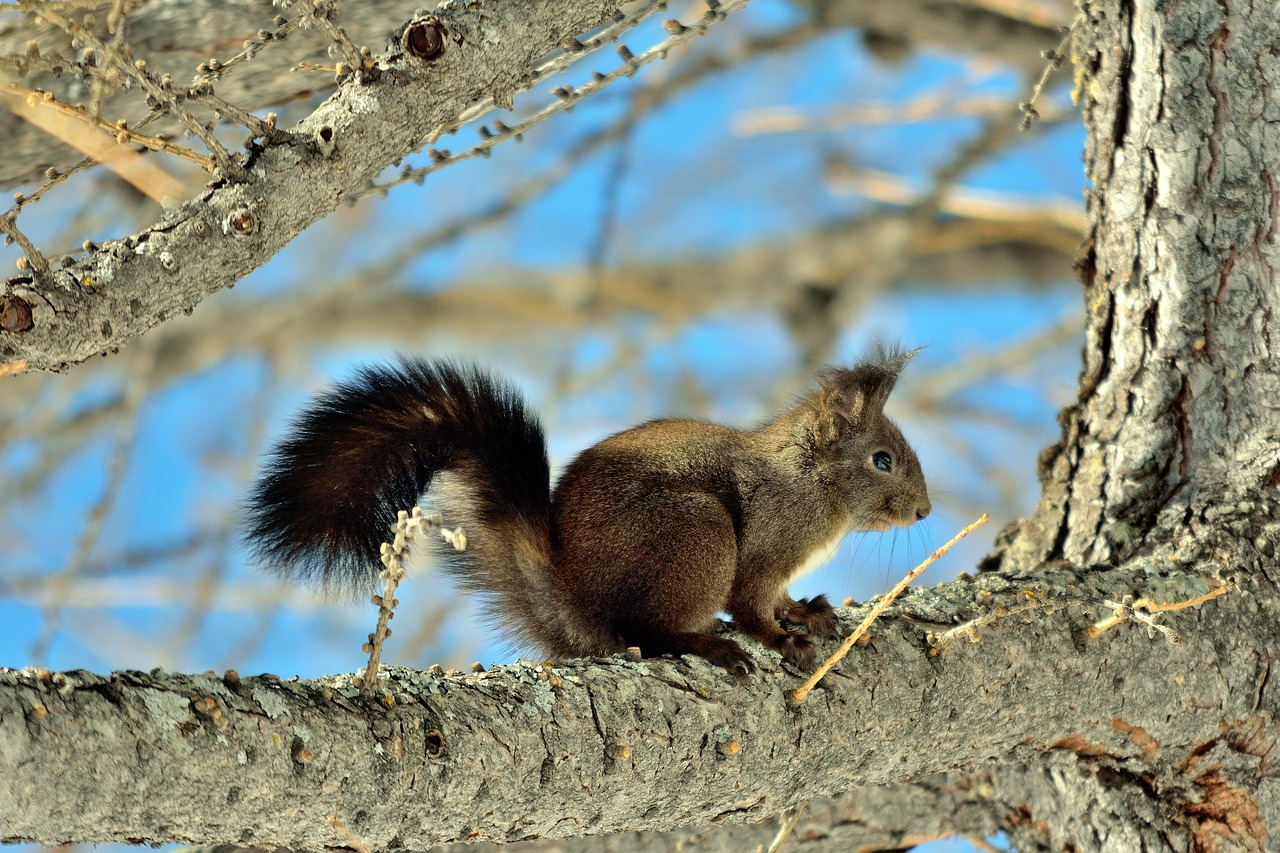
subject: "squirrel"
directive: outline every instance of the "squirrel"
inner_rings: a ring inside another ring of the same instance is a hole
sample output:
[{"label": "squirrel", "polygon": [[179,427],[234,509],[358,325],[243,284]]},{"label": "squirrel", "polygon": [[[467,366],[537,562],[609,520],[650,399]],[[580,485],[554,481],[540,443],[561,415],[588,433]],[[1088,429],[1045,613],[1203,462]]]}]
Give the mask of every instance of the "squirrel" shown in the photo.
[{"label": "squirrel", "polygon": [[[367,367],[315,400],[272,454],[247,503],[247,537],[259,558],[283,574],[333,585],[372,589],[380,570],[379,546],[389,537],[398,511],[416,505],[430,489],[448,524],[461,527],[469,543],[462,553],[441,547],[439,555],[464,588],[487,597],[494,619],[507,633],[555,657],[607,655],[638,646],[644,656],[697,654],[740,679],[756,671],[753,660],[735,640],[717,634],[719,612],[802,670],[811,668],[817,655],[813,638],[835,634],[834,612],[825,595],[795,601],[787,594],[788,581],[820,565],[848,532],[902,528],[928,516],[931,506],[918,458],[882,409],[902,369],[915,352],[878,348],[861,363],[820,373],[817,389],[762,426],[747,431],[691,419],[655,419],[602,440],[568,464],[552,493],[545,437],[538,419],[511,385],[474,366],[401,357],[396,364]],[[785,630],[779,621],[801,626],[802,632]]]}]

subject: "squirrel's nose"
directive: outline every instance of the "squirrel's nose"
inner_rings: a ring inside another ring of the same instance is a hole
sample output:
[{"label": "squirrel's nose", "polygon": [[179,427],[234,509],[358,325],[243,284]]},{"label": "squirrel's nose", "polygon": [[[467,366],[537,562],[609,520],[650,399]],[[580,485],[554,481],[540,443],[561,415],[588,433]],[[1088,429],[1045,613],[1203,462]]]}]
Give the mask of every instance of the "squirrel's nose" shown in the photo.
[{"label": "squirrel's nose", "polygon": [[931,503],[927,496],[922,498],[918,504],[917,504],[915,516],[917,521],[922,520],[930,514],[931,510]]}]

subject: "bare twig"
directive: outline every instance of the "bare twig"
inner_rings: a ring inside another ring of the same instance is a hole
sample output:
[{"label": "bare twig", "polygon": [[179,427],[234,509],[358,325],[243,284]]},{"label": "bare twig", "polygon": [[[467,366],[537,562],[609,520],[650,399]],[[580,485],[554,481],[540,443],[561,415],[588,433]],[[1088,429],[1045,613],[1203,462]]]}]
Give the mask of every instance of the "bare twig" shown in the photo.
[{"label": "bare twig", "polygon": [[357,47],[344,30],[333,22],[333,18],[338,14],[337,4],[331,0],[301,0],[287,5],[299,11],[300,15],[331,39],[345,61],[334,68],[339,78],[346,76],[347,71],[355,72],[358,80],[363,80],[366,73],[374,68],[375,64],[371,53],[367,47]]},{"label": "bare twig", "polygon": [[1067,47],[1077,27],[1083,21],[1083,14],[1075,16],[1070,26],[1064,28],[1063,38],[1056,49],[1045,50],[1044,55],[1046,65],[1040,77],[1034,87],[1029,100],[1019,104],[1019,109],[1022,113],[1020,128],[1024,131],[1028,131],[1033,123],[1041,117],[1035,105],[1052,72],[1059,68],[1065,59]]},{"label": "bare twig", "polygon": [[244,126],[257,136],[271,143],[285,137],[284,132],[279,130],[276,125],[277,113],[268,113],[260,118],[240,107],[222,99],[206,89],[197,88],[188,92],[185,96],[186,100],[200,104]]},{"label": "bare twig", "polygon": [[793,702],[800,703],[804,701],[809,693],[833,666],[841,660],[887,607],[905,590],[908,585],[935,561],[944,555],[958,542],[990,519],[985,512],[981,517],[963,529],[900,580],[893,588],[879,598],[862,621],[845,640],[837,651],[819,666],[817,670],[798,688],[789,696]]},{"label": "bare twig", "polygon": [[48,282],[51,270],[47,260],[32,242],[17,228],[15,215],[12,211],[0,217],[0,230],[21,248],[25,257],[19,261],[19,269],[30,268],[37,281]]},{"label": "bare twig", "polygon": [[1158,603],[1147,597],[1140,597],[1135,600],[1130,596],[1124,596],[1120,602],[1109,600],[1104,601],[1104,605],[1112,609],[1112,615],[1103,619],[1087,628],[1085,633],[1090,639],[1096,638],[1112,627],[1124,621],[1133,621],[1146,626],[1150,636],[1160,632],[1170,643],[1176,644],[1180,642],[1180,638],[1173,630],[1157,621],[1160,613],[1179,610],[1197,606],[1222,595],[1233,589],[1234,585],[1229,583],[1213,588],[1206,593],[1186,600],[1169,603]]},{"label": "bare twig", "polygon": [[1047,602],[1039,596],[1029,591],[1023,591],[1028,603],[1012,607],[1003,607],[992,610],[940,633],[927,632],[926,639],[930,646],[930,655],[938,655],[953,641],[961,637],[968,639],[972,643],[977,643],[979,639],[978,630],[984,628],[998,620],[1008,618],[1045,607]]},{"label": "bare twig", "polygon": [[440,514],[423,515],[420,507],[415,506],[411,511],[402,510],[398,512],[392,541],[381,545],[381,559],[385,567],[381,574],[384,584],[383,594],[373,596],[371,601],[379,606],[378,622],[362,649],[371,655],[363,677],[359,680],[362,697],[374,698],[383,643],[393,634],[388,624],[394,615],[394,607],[399,603],[395,596],[396,589],[404,576],[403,560],[409,549],[409,545],[424,528],[439,528],[442,539],[459,551],[466,549],[466,536],[460,528],[452,530],[443,527]]},{"label": "bare twig", "polygon": [[275,23],[277,28],[275,31],[259,30],[255,39],[249,39],[245,41],[241,52],[224,61],[213,58],[197,67],[198,75],[193,82],[193,88],[199,88],[202,82],[219,79],[229,71],[239,65],[254,58],[261,49],[268,44],[280,42],[301,25],[303,18],[299,17],[286,20],[281,16],[277,16]]},{"label": "bare twig", "polygon": [[210,129],[180,104],[171,87],[156,79],[148,72],[145,60],[132,61],[127,43],[115,50],[101,40],[92,30],[65,16],[48,4],[24,2],[23,7],[48,23],[61,29],[73,38],[94,50],[117,71],[140,86],[155,103],[161,105],[191,133],[203,142],[223,175],[230,179],[241,180],[245,178],[244,168],[221,144]]},{"label": "bare twig", "polygon": [[763,853],[777,853],[794,830],[800,818],[806,810],[807,803],[802,803],[780,817],[779,831]]},{"label": "bare twig", "polygon": [[[64,171],[59,171],[52,167],[46,170],[45,174],[46,182],[36,190],[23,196],[21,200],[17,201],[12,209],[15,213],[27,205],[39,200],[44,194],[70,177],[101,162],[98,158],[90,156]],[[149,115],[136,123],[133,129],[137,130],[151,123],[163,115],[163,111],[155,108]]]},{"label": "bare twig", "polygon": [[[698,21],[687,26],[670,21],[667,30],[671,35],[639,55],[635,55],[622,44],[617,49],[624,63],[608,74],[595,73],[591,81],[575,88],[564,86],[553,90],[558,99],[512,127],[502,122],[494,122],[494,132],[485,126],[480,129],[482,141],[458,154],[435,150],[431,152],[433,163],[416,169],[405,168],[394,180],[372,186],[350,198],[355,199],[408,183],[421,183],[426,176],[450,164],[480,156],[488,156],[491,149],[504,140],[521,137],[524,133],[562,111],[566,111],[582,100],[596,94],[617,80],[634,75],[639,68],[665,56],[672,50],[696,36],[705,34],[709,27],[746,5],[747,0],[729,0],[703,15]],[[486,100],[464,112],[458,124],[464,124],[493,108],[493,102]],[[536,78],[541,79],[559,71],[563,63],[558,59],[548,61],[535,72]],[[574,53],[592,49],[601,36],[597,37],[590,42],[582,44]]]},{"label": "bare twig", "polygon": [[[136,5],[136,0],[113,0],[107,16],[107,23],[111,38],[108,48],[111,52],[117,53],[125,47],[128,31],[128,16],[132,6]],[[89,77],[91,94],[89,110],[95,116],[99,114],[104,93],[104,85],[106,81],[102,75],[94,74]]]},{"label": "bare twig", "polygon": [[[82,108],[60,101],[50,93],[27,89],[15,84],[7,84],[3,87],[9,94],[21,99],[21,103],[32,109],[47,108],[58,114],[83,122],[86,126],[99,128],[111,134],[117,144],[137,143],[153,151],[162,151],[197,164],[207,171],[212,171],[214,167],[212,159],[189,148],[172,143],[166,137],[146,135],[128,127],[124,120],[112,121]],[[74,145],[97,162],[109,163],[109,158],[96,150],[89,150],[82,145]],[[62,141],[72,143],[63,134],[57,134]],[[22,112],[22,118],[32,120],[29,113]],[[43,130],[49,131],[46,126],[40,125]],[[21,105],[10,102],[15,107]]]}]

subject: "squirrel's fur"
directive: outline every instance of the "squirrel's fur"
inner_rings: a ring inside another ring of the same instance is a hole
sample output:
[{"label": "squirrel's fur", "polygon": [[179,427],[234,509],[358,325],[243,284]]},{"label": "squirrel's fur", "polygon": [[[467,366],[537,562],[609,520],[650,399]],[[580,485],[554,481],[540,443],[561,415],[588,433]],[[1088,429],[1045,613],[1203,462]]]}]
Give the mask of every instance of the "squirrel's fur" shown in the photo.
[{"label": "squirrel's fur", "polygon": [[718,612],[728,611],[738,627],[805,667],[815,658],[810,637],[782,629],[780,618],[822,637],[835,631],[826,597],[794,602],[785,592],[790,577],[819,561],[848,530],[882,530],[912,523],[930,512],[919,461],[882,409],[910,353],[882,350],[858,365],[825,371],[815,391],[757,430],[743,431],[695,420],[659,419],[607,438],[572,461],[551,494],[545,439],[539,423],[513,387],[475,367],[405,358],[394,365],[367,368],[314,401],[271,457],[248,502],[248,535],[263,562],[286,574],[341,585],[371,588],[380,570],[379,545],[390,538],[397,511],[417,505],[429,491],[447,526],[464,529],[467,550],[438,549],[447,567],[468,589],[488,596],[496,624],[552,655],[604,655],[637,645],[646,654],[698,654],[742,676],[753,664],[735,641],[714,634]]}]

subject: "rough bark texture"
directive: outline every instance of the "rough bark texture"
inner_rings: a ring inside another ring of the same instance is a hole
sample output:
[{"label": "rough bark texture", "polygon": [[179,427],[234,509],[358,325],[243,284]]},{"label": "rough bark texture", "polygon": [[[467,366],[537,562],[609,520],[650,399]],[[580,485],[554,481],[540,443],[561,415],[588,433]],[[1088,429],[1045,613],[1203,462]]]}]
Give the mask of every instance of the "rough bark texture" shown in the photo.
[{"label": "rough bark texture", "polygon": [[1280,36],[1280,22],[1271,10],[1226,4],[1182,4],[1155,11],[1142,3],[1089,6],[1088,50],[1080,51],[1082,98],[1090,131],[1086,162],[1094,190],[1088,198],[1095,224],[1082,265],[1085,276],[1088,336],[1078,404],[1063,412],[1064,438],[1042,461],[1045,491],[1034,527],[1026,530],[1016,553],[1020,560],[1060,557],[1082,564],[1113,564],[1156,548],[1173,551],[1182,543],[1199,553],[1197,524],[1225,514],[1254,515],[1249,502],[1275,496],[1280,428],[1274,405],[1280,394],[1272,336],[1277,330],[1275,269],[1280,258],[1275,238],[1279,186],[1274,170],[1280,159],[1280,95],[1274,90],[1280,71],[1271,47]]},{"label": "rough bark texture", "polygon": [[[1218,673],[1233,699],[1216,724],[1203,727],[1195,750],[1172,761],[1144,711],[1126,719],[1154,737],[1150,754],[1130,763],[1114,788],[1087,790],[1094,783],[1068,778],[1060,791],[1028,806],[1062,840],[1077,803],[1089,804],[1090,849],[1266,849],[1280,822],[1280,791],[1275,780],[1276,698],[1268,680],[1277,652],[1277,485],[1280,481],[1280,374],[1272,342],[1277,334],[1277,216],[1280,194],[1274,170],[1280,161],[1280,62],[1275,51],[1280,29],[1274,6],[1228,3],[1088,3],[1075,52],[1079,95],[1089,131],[1086,154],[1092,234],[1080,265],[1086,289],[1087,341],[1078,402],[1062,413],[1063,438],[1041,457],[1043,494],[1035,516],[1011,535],[1002,565],[1021,571],[1050,560],[1089,568],[1099,579],[1140,566],[1234,577],[1249,592],[1236,617],[1223,608],[1204,627],[1229,666]],[[1189,684],[1172,682],[1187,706],[1203,698]],[[1144,688],[1127,677],[1114,688],[1129,693]],[[1142,697],[1130,694],[1127,709],[1144,709]],[[1106,748],[1090,760],[1108,764]]]},{"label": "rough bark texture", "polygon": [[448,32],[443,53],[428,63],[393,48],[382,60],[382,74],[373,82],[346,84],[281,139],[258,152],[249,163],[249,181],[222,184],[172,211],[153,227],[122,240],[106,243],[65,267],[52,271],[49,281],[10,279],[4,289],[32,306],[34,327],[22,332],[0,332],[0,375],[31,369],[60,369],[119,346],[243,277],[389,165],[455,128],[462,111],[487,97],[505,106],[530,80],[533,63],[568,38],[598,25],[621,5],[621,0],[550,0],[536,4],[483,3],[458,4],[434,13]]},{"label": "rough bark texture", "polygon": [[[1178,807],[1187,821],[1204,791],[1218,783],[1220,761],[1257,768],[1261,714],[1256,694],[1231,687],[1259,675],[1259,662],[1233,650],[1255,634],[1249,594],[1230,594],[1174,620],[1185,640],[1176,646],[1125,625],[1087,642],[1079,632],[1107,612],[1100,601],[1131,591],[1169,601],[1205,592],[1204,580],[1137,570],[1106,574],[1108,588],[1094,589],[1088,576],[1064,568],[1023,579],[990,574],[910,594],[866,648],[855,650],[802,706],[789,705],[785,695],[799,680],[781,670],[778,656],[753,645],[764,672],[746,687],[699,660],[602,661],[504,667],[482,675],[440,675],[394,670],[385,702],[364,705],[343,678],[309,682],[174,675],[0,672],[0,837],[46,842],[146,839],[294,847],[419,848],[446,841],[523,839],[759,821],[806,801],[872,785],[929,779],[954,768],[1007,764],[1035,767],[1048,792],[1087,773],[1086,793],[1117,784],[1131,800],[1142,773],[1165,774],[1167,803],[1148,802],[1148,821]],[[1016,827],[1022,802],[993,799],[990,809],[965,812],[980,833],[997,820]],[[978,642],[937,640],[940,630],[975,617]],[[1233,645],[1199,625],[1232,625]],[[1082,836],[1089,827],[1064,820],[1052,830]],[[1204,732],[1228,730],[1205,747]]]}]

